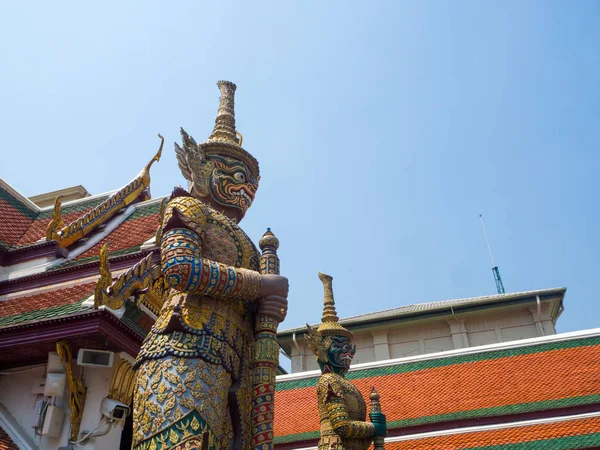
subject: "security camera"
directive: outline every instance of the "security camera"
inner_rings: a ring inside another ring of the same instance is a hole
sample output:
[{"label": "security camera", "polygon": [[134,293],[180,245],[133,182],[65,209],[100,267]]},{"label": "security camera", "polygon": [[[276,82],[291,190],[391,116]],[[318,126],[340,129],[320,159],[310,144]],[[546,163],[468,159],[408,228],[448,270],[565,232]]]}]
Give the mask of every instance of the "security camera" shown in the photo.
[{"label": "security camera", "polygon": [[126,405],[116,400],[107,397],[102,400],[100,408],[101,412],[106,419],[111,422],[123,422],[130,412],[130,408]]}]

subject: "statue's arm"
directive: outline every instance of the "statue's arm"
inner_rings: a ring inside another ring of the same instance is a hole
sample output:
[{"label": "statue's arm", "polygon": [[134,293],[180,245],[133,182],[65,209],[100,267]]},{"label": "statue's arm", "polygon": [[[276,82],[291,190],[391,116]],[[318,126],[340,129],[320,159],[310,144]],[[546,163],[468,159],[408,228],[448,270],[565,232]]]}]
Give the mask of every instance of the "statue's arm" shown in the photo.
[{"label": "statue's arm", "polygon": [[356,439],[371,438],[375,436],[375,428],[373,423],[365,421],[357,421],[350,418],[344,398],[340,388],[334,380],[324,380],[324,382],[319,384],[318,393],[320,397],[324,399],[326,411],[332,427],[337,434],[345,439]]},{"label": "statue's arm", "polygon": [[232,267],[201,257],[201,238],[199,233],[188,228],[180,227],[173,227],[164,232],[161,241],[161,258],[162,270],[166,281],[170,287],[181,292],[195,293],[216,298],[228,298],[253,299],[258,298],[261,285],[261,275],[257,272],[246,269]]}]

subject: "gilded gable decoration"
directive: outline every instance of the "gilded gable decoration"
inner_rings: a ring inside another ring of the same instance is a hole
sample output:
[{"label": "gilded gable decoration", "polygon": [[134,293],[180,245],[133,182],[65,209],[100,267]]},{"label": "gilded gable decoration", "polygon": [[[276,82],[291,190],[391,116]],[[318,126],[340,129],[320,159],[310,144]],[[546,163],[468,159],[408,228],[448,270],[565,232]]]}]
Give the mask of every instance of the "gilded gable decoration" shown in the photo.
[{"label": "gilded gable decoration", "polygon": [[71,411],[70,415],[71,429],[70,440],[77,441],[87,393],[87,388],[84,383],[82,375],[75,380],[72,370],[72,354],[70,346],[67,341],[59,341],[56,345],[57,352],[60,356],[61,362],[65,364],[66,374],[69,391],[69,402]]},{"label": "gilded gable decoration", "polygon": [[129,299],[135,298],[138,305],[143,303],[153,314],[158,315],[163,304],[165,292],[160,266],[152,264],[152,254],[148,255],[128,270],[120,275],[113,284],[108,257],[108,243],[102,247],[100,254],[100,278],[97,282],[94,297],[94,308],[104,305],[114,310],[122,308]]},{"label": "gilded gable decoration", "polygon": [[92,231],[112,218],[115,214],[128,206],[132,203],[150,187],[150,169],[153,163],[160,160],[164,143],[164,139],[159,133],[158,135],[161,140],[160,146],[156,154],[144,168],[137,177],[128,184],[99,205],[95,208],[76,220],[65,226],[63,226],[60,214],[60,199],[58,198],[55,204],[55,208],[52,221],[49,225],[47,231],[47,240],[56,240],[61,248],[68,247]]}]

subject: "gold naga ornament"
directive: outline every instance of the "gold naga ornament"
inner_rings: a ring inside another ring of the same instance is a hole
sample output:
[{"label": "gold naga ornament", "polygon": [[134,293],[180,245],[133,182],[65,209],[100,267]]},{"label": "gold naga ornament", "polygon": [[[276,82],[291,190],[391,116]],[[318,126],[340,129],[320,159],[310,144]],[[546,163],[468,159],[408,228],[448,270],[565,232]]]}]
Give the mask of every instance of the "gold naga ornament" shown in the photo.
[{"label": "gold naga ornament", "polygon": [[84,408],[87,392],[87,388],[84,383],[82,376],[75,378],[72,371],[72,354],[70,346],[68,342],[63,340],[56,343],[56,349],[62,363],[65,363],[66,375],[69,391],[69,397],[71,432],[70,437],[71,441],[77,441],[79,432],[81,424]]},{"label": "gold naga ornament", "polygon": [[109,261],[109,244],[107,243],[100,249],[100,277],[96,284],[94,294],[94,305],[96,309],[102,305],[114,310],[122,308],[128,300],[134,300],[137,306],[141,304],[148,308],[153,314],[158,315],[164,301],[166,290],[159,265],[153,265],[151,253],[128,270],[124,272],[113,282]]}]

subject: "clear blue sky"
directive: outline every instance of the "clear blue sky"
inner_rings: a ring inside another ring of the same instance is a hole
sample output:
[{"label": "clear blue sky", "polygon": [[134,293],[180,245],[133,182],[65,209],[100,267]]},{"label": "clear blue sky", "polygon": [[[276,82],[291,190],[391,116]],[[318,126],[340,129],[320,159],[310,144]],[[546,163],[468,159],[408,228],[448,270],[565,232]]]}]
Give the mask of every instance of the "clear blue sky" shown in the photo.
[{"label": "clear blue sky", "polygon": [[115,189],[131,180],[154,153],[160,131],[168,141],[163,159],[152,168],[152,195],[168,195],[174,185],[185,184],[175,161],[172,142],[178,140],[181,125],[200,142],[211,132],[218,102],[217,79],[228,79],[238,84],[237,116],[245,147],[261,162],[262,180],[255,203],[242,225],[256,241],[269,225],[281,240],[282,272],[290,278],[290,314],[282,329],[320,320],[322,293],[317,270],[331,273],[341,317],[408,304],[496,293],[490,261],[478,216],[482,212],[507,291],[567,286],[566,310],[557,327],[562,332],[600,326],[599,272],[600,110],[600,2],[509,1],[239,2],[214,1],[39,2],[5,2],[0,8],[0,121],[2,133],[0,176],[27,196],[82,183],[93,194]]}]

